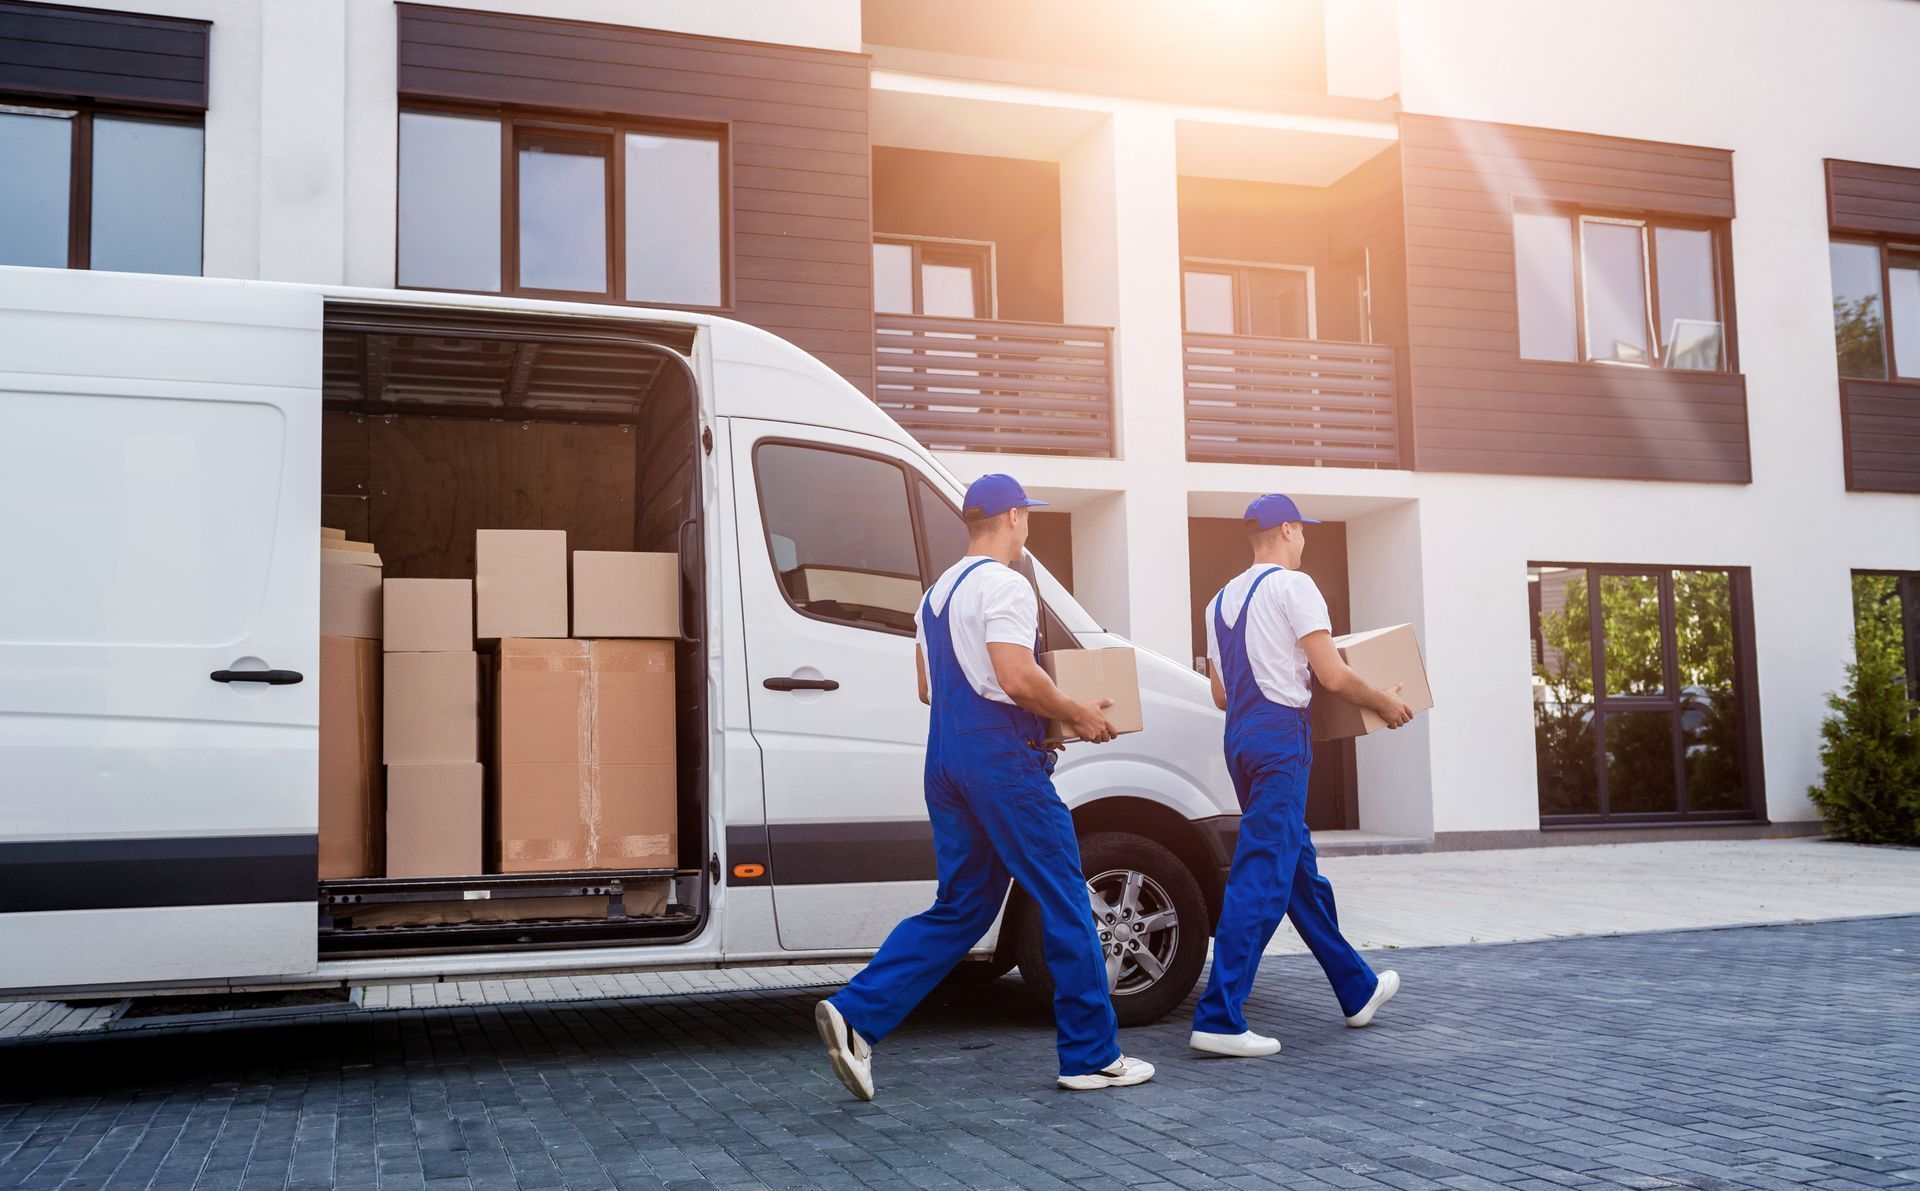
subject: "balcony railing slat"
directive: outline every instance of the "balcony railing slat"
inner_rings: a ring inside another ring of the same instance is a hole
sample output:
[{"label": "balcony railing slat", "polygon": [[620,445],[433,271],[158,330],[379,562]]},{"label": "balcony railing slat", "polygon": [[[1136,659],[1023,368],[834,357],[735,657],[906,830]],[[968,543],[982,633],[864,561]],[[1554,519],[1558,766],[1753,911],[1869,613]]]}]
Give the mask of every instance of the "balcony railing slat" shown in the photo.
[{"label": "balcony railing slat", "polygon": [[971,320],[882,313],[875,315],[875,401],[927,447],[941,449],[1105,456],[1113,454],[1111,332],[1104,328],[992,320]]},{"label": "balcony railing slat", "polygon": [[1323,466],[1395,467],[1400,466],[1394,352],[1381,345],[1190,333],[1184,339],[1187,439],[1189,460]]}]

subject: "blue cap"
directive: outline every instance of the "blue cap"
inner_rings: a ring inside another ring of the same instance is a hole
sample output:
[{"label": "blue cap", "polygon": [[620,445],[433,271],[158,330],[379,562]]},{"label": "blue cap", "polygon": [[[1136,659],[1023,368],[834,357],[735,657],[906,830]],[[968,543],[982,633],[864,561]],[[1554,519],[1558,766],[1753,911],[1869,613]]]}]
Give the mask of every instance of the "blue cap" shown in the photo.
[{"label": "blue cap", "polygon": [[1321,524],[1319,520],[1305,517],[1291,498],[1282,494],[1267,494],[1256,498],[1247,507],[1243,519],[1256,525],[1259,530],[1268,530],[1289,522],[1301,522],[1307,524]]},{"label": "blue cap", "polygon": [[984,519],[1000,515],[1014,508],[1044,506],[1048,503],[1030,498],[1016,479],[1006,474],[990,473],[977,478],[968,488],[963,502],[963,515],[970,520]]}]

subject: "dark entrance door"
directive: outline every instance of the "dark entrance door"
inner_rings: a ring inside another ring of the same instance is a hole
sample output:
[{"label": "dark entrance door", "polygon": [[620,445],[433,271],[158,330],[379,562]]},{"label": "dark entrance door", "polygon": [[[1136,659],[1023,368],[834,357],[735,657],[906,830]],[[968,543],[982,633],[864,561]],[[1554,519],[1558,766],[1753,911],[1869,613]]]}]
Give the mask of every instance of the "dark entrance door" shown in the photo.
[{"label": "dark entrance door", "polygon": [[[1189,518],[1189,537],[1193,657],[1203,669],[1206,646],[1205,616],[1209,615],[1213,597],[1229,580],[1251,564],[1251,554],[1241,520],[1229,518]],[[1315,745],[1306,819],[1311,830],[1340,830],[1358,828],[1353,741],[1348,740]],[[1310,527],[1302,569],[1315,580],[1327,602],[1335,635],[1350,632],[1346,530],[1343,523],[1332,522]]]}]

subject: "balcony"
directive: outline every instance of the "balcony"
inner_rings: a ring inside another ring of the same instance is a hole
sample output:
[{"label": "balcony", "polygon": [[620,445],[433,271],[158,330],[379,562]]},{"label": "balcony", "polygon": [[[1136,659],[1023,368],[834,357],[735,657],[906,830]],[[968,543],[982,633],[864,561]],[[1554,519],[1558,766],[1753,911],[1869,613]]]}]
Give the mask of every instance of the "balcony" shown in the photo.
[{"label": "balcony", "polygon": [[1314,466],[1397,468],[1400,464],[1394,351],[1383,345],[1188,332],[1183,339],[1188,460],[1199,461]]},{"label": "balcony", "polygon": [[1114,453],[1111,331],[1105,328],[1042,323],[881,313],[875,315],[875,401],[924,445],[935,450],[1107,457]]}]

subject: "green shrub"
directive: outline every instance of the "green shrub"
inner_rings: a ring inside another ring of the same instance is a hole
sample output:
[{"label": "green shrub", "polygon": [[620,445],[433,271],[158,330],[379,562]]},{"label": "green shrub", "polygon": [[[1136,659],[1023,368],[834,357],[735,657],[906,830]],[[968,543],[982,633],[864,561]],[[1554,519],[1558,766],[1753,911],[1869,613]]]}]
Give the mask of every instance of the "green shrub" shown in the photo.
[{"label": "green shrub", "polygon": [[1906,693],[1903,666],[1883,649],[1860,650],[1859,659],[1848,667],[1847,690],[1828,699],[1833,712],[1822,721],[1823,782],[1809,789],[1809,796],[1822,813],[1830,833],[1837,838],[1870,843],[1920,844],[1920,726],[1914,718],[1918,709]]}]

